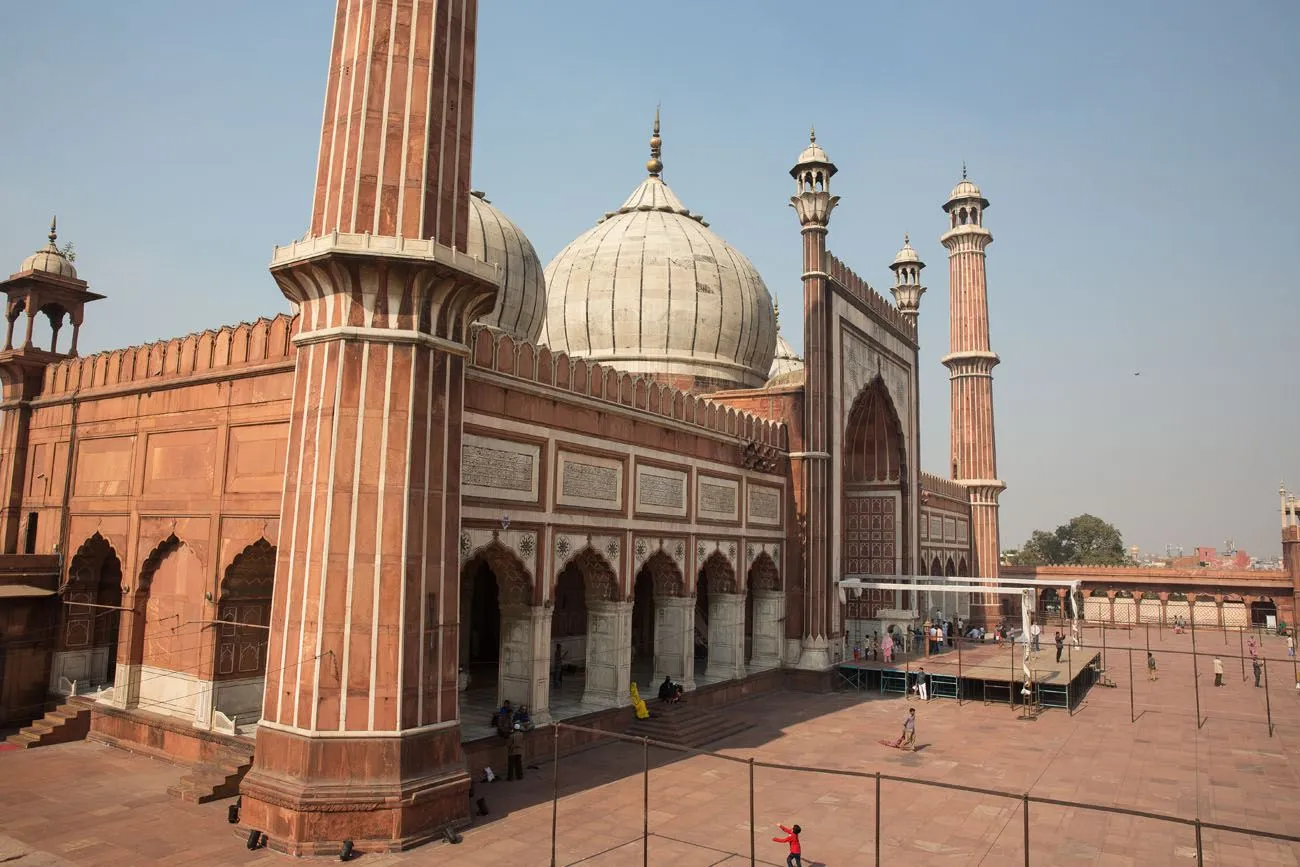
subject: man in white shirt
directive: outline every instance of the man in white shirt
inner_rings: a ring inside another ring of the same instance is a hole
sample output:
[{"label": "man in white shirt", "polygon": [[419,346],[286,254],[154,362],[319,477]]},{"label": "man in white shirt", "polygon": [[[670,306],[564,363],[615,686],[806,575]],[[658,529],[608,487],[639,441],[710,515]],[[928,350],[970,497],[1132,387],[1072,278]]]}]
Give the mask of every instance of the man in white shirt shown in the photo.
[{"label": "man in white shirt", "polygon": [[1030,626],[1031,644],[1031,652],[1037,652],[1040,650],[1040,643],[1041,627],[1036,621]]}]

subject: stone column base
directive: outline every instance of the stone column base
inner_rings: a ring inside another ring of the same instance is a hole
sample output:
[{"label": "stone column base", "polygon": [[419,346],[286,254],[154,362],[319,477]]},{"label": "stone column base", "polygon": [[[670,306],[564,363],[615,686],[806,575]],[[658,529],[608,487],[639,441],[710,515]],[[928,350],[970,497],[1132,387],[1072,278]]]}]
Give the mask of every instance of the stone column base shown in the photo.
[{"label": "stone column base", "polygon": [[440,836],[446,828],[468,824],[470,779],[464,765],[458,725],[389,737],[311,737],[262,726],[258,729],[254,766],[241,783],[241,831],[257,829],[267,835],[269,849],[297,856],[338,855],[344,839],[352,839],[358,852],[390,852],[412,848]]}]

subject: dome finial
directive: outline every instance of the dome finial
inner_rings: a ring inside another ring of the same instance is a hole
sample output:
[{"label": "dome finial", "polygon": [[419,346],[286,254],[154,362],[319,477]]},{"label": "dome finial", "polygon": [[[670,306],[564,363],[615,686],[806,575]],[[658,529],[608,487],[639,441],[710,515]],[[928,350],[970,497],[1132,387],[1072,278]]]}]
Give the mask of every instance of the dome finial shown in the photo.
[{"label": "dome finial", "polygon": [[967,166],[966,161],[963,160],[962,169],[962,179],[964,180],[968,178],[967,171]]},{"label": "dome finial", "polygon": [[816,140],[815,125],[810,125],[810,144],[815,144]]},{"label": "dome finial", "polygon": [[661,159],[662,147],[662,140],[660,134],[660,106],[657,105],[650,144],[651,158],[646,165],[650,177],[659,177],[663,169],[663,164]]},{"label": "dome finial", "polygon": [[905,232],[904,241],[904,246],[906,247],[910,245],[910,243],[909,234]]},{"label": "dome finial", "polygon": [[780,308],[779,301],[774,299],[773,302],[773,309],[775,325],[779,334],[780,326]]},{"label": "dome finial", "polygon": [[48,239],[52,245],[57,239],[57,215],[52,218]]}]

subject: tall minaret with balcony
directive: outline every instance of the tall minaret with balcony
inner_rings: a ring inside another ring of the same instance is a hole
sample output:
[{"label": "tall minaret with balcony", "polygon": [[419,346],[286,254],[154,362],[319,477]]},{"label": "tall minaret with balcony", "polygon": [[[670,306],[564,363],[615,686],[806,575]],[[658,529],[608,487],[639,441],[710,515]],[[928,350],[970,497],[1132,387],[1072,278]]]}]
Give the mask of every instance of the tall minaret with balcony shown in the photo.
[{"label": "tall minaret with balcony", "polygon": [[[950,226],[940,239],[950,255],[950,352],[942,360],[951,373],[951,454],[953,478],[967,486],[971,500],[974,577],[997,578],[999,571],[1000,545],[998,499],[1006,484],[997,479],[992,372],[1001,359],[990,348],[985,251],[993,236],[983,225],[983,215],[989,204],[963,167],[963,176],[943,207],[950,220]],[[1000,607],[996,595],[984,595],[973,601],[972,617],[996,621]]]},{"label": "tall minaret with balcony", "polygon": [[805,388],[804,446],[801,453],[790,460],[802,497],[798,516],[804,524],[806,566],[803,577],[803,641],[798,667],[819,670],[830,666],[830,641],[834,629],[831,620],[833,507],[831,452],[834,447],[831,392],[831,360],[832,316],[827,273],[827,227],[838,198],[830,193],[829,182],[837,169],[816,141],[815,130],[790,173],[796,181],[796,194],[790,199],[800,221],[803,253]]}]

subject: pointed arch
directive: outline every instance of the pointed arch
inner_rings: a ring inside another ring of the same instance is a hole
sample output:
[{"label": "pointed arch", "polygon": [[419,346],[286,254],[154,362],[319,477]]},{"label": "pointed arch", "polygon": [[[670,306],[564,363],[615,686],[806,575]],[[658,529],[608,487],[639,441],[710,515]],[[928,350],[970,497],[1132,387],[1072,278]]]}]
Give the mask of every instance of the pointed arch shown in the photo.
[{"label": "pointed arch", "polygon": [[[265,674],[269,641],[269,627],[276,561],[276,547],[264,538],[259,538],[238,554],[226,568],[219,586],[217,619],[222,622],[215,640],[213,680],[224,681],[263,678]],[[239,703],[232,704],[224,694],[218,692],[214,706],[231,716],[252,711]]]},{"label": "pointed arch", "polygon": [[270,598],[275,568],[277,548],[263,537],[258,539],[243,549],[226,568],[219,587],[219,598]]},{"label": "pointed arch", "polygon": [[146,595],[151,587],[153,578],[158,568],[168,555],[179,549],[184,544],[173,532],[152,549],[143,562],[141,568],[137,584],[137,594]]},{"label": "pointed arch", "polygon": [[463,565],[461,571],[462,587],[471,582],[480,566],[486,565],[494,575],[501,604],[511,605],[530,604],[533,600],[535,583],[526,566],[515,552],[494,538],[486,545],[472,552]]},{"label": "pointed arch", "polygon": [[857,396],[849,413],[843,453],[845,485],[897,483],[906,478],[905,465],[905,445],[900,418],[881,376],[877,375]]},{"label": "pointed arch", "polygon": [[649,557],[638,572],[638,576],[647,575],[652,582],[654,595],[661,597],[685,597],[685,580],[677,564],[668,553],[660,549]]},{"label": "pointed arch", "polygon": [[738,592],[736,576],[732,565],[721,551],[714,551],[705,561],[700,570],[699,581],[708,594],[725,593],[734,594]]},{"label": "pointed arch", "polygon": [[[118,562],[120,575],[120,557],[109,540],[97,531],[83,542],[71,559],[65,587],[67,591],[94,590],[100,577],[100,568],[111,558]],[[120,583],[117,589],[120,595]]]},{"label": "pointed arch", "polygon": [[571,568],[581,575],[586,601],[622,601],[623,593],[614,568],[604,556],[588,544],[579,550],[563,563],[556,577],[556,587],[558,588],[561,574]]},{"label": "pointed arch", "polygon": [[933,577],[940,577],[944,574],[943,570],[943,566],[938,556],[935,556],[931,562],[929,574]]},{"label": "pointed arch", "polygon": [[782,590],[782,582],[778,567],[772,558],[766,551],[762,551],[756,557],[748,572],[747,579],[747,585],[751,590],[778,591]]},{"label": "pointed arch", "polygon": [[958,564],[957,571],[957,575],[961,577],[970,577],[970,571],[966,557],[962,557]]},{"label": "pointed arch", "polygon": [[952,557],[949,557],[944,569],[944,575],[948,577],[954,577],[957,573],[957,567]]}]

